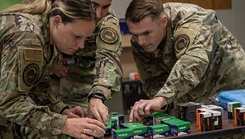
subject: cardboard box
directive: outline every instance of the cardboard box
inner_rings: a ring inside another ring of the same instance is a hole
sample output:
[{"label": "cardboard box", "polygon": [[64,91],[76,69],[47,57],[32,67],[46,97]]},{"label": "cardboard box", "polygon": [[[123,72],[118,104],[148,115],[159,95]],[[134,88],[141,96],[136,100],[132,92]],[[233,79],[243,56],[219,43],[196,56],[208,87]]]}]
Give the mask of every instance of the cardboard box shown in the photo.
[{"label": "cardboard box", "polygon": [[113,130],[113,139],[134,139],[134,134],[133,130],[129,128],[124,128],[126,129],[121,129]]},{"label": "cardboard box", "polygon": [[148,134],[149,138],[156,138],[165,137],[169,136],[170,133],[169,126],[165,124],[158,124],[160,125],[155,125],[149,126]]}]

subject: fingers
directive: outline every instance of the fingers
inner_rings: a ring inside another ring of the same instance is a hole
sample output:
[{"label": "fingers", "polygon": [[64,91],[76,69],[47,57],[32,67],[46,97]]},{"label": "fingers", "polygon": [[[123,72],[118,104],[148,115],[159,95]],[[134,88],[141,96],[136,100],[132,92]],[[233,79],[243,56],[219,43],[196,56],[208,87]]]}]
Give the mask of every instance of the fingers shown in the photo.
[{"label": "fingers", "polygon": [[108,125],[109,116],[108,112],[108,108],[103,104],[104,105],[103,108],[99,109],[98,110],[99,115],[98,116],[102,118],[102,121],[100,121],[106,125]]},{"label": "fingers", "polygon": [[89,120],[87,120],[89,124],[93,125],[91,126],[96,126],[100,127],[103,131],[104,132],[105,125],[101,122],[97,120],[93,119],[87,118]]},{"label": "fingers", "polygon": [[136,102],[135,103],[131,111],[130,116],[129,118],[130,122],[136,121],[140,121],[144,118],[143,117],[149,116],[151,113],[151,105],[152,107],[151,102],[150,104],[148,100],[141,100]]},{"label": "fingers", "polygon": [[138,104],[139,106],[138,102],[139,104],[138,100],[137,103],[136,101],[132,109],[131,110],[129,120],[130,122],[139,121],[140,119],[140,117],[138,113]]},{"label": "fingers", "polygon": [[129,116],[129,122],[134,122],[134,118],[133,111],[132,109]]},{"label": "fingers", "polygon": [[108,125],[109,117],[109,115],[107,111],[106,114],[101,113],[100,115],[102,115],[103,123],[106,125]]},{"label": "fingers", "polygon": [[67,116],[70,118],[79,118],[81,117],[75,114],[71,113]]},{"label": "fingers", "polygon": [[138,103],[138,113],[140,117],[146,115],[145,111],[146,103]]},{"label": "fingers", "polygon": [[89,117],[91,117],[95,118],[99,121],[105,124],[106,125],[108,124],[109,118],[108,109],[103,103],[100,99],[94,98],[92,98],[89,103]]},{"label": "fingers", "polygon": [[104,128],[105,128],[104,124],[98,121],[98,120],[87,118],[67,118],[66,122],[65,123],[63,128],[62,129],[62,133],[67,134],[74,137],[79,138],[91,138],[96,137],[98,138],[104,136],[105,133]]},{"label": "fingers", "polygon": [[86,117],[86,113],[82,107],[78,106],[75,106],[77,107],[74,107],[76,111],[75,110],[76,115],[78,115],[80,117]]},{"label": "fingers", "polygon": [[94,137],[84,133],[81,133],[80,137],[78,138],[87,139],[94,139]]},{"label": "fingers", "polygon": [[145,114],[146,116],[150,116],[152,111],[151,110],[151,105],[146,105],[145,108]]},{"label": "fingers", "polygon": [[102,123],[104,123],[102,118],[98,111],[93,111],[92,116],[93,114],[93,117]]},{"label": "fingers", "polygon": [[134,111],[134,117],[136,120],[137,121],[141,121],[142,117],[141,119],[141,116],[144,115],[144,108],[142,104],[141,103],[143,102],[138,102],[135,104]]},{"label": "fingers", "polygon": [[84,129],[83,132],[84,135],[91,137],[97,137],[98,138],[103,136],[104,134],[99,133],[101,132],[96,132],[98,131],[91,129],[93,130],[89,129]]},{"label": "fingers", "polygon": [[89,123],[86,127],[92,131],[97,133],[95,133],[89,132],[92,134],[96,136],[97,137],[98,136],[99,137],[105,134],[105,132],[104,128],[105,128],[104,124],[96,120],[92,119],[88,119],[88,123]]},{"label": "fingers", "polygon": [[85,111],[83,109],[83,115],[82,113],[81,117],[87,117],[87,115]]},{"label": "fingers", "polygon": [[62,114],[66,115],[70,118],[81,118],[86,116],[86,112],[84,111],[82,107],[78,106],[75,107],[70,109],[68,109],[64,110]]}]

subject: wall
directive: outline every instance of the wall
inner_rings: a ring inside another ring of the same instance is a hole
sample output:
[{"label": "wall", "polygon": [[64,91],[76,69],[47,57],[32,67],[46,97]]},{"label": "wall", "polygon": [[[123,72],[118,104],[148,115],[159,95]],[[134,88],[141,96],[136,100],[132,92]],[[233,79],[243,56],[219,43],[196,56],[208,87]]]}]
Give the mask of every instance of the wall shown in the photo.
[{"label": "wall", "polygon": [[228,10],[216,10],[217,14],[217,15],[220,20],[233,34],[238,40],[245,50],[245,19],[243,14],[245,11],[245,1],[243,0],[232,0],[232,9]]}]

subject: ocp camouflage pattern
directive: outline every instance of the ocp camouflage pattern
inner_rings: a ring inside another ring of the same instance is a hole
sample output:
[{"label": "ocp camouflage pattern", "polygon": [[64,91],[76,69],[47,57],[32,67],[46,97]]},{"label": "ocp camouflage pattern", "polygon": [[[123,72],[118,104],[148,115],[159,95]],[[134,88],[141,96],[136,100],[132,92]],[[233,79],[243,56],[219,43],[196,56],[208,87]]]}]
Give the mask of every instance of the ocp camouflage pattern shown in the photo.
[{"label": "ocp camouflage pattern", "polygon": [[141,80],[145,91],[149,97],[165,97],[168,103],[171,103],[177,100],[177,102],[187,102],[191,101],[196,102],[202,102],[206,104],[214,103],[211,99],[213,95],[225,90],[243,89],[245,84],[245,77],[243,76],[245,73],[245,54],[243,49],[234,36],[229,31],[217,18],[213,10],[206,10],[200,7],[191,4],[168,3],[164,4],[163,3],[164,11],[168,18],[168,22],[166,30],[167,33],[165,38],[154,52],[149,53],[145,52],[132,38],[132,45],[133,53]]},{"label": "ocp camouflage pattern", "polygon": [[[38,15],[34,15],[19,13],[15,13],[11,14],[4,14],[0,15],[0,50],[1,54],[0,61],[1,66],[0,77],[0,126],[6,127],[7,130],[12,128],[8,128],[15,123],[22,126],[26,126],[40,131],[47,132],[47,131],[53,135],[61,134],[61,131],[67,116],[59,114],[66,105],[61,100],[57,93],[53,92],[49,84],[50,79],[49,74],[52,70],[55,64],[57,63],[60,52],[55,46],[49,44],[50,37],[49,36],[49,26],[47,17]],[[0,130],[1,136],[4,136],[4,131]]]},{"label": "ocp camouflage pattern", "polygon": [[110,99],[112,94],[120,91],[123,72],[121,67],[119,58],[121,54],[122,49],[120,31],[119,22],[114,12],[110,10],[109,14],[98,22],[95,30],[92,36],[86,39],[84,49],[80,49],[74,54],[74,58],[77,64],[72,65],[70,68],[67,76],[61,78],[60,87],[60,91],[65,102],[70,102],[87,103],[86,99],[89,93],[91,93],[96,90],[102,90],[104,95],[106,99]]}]

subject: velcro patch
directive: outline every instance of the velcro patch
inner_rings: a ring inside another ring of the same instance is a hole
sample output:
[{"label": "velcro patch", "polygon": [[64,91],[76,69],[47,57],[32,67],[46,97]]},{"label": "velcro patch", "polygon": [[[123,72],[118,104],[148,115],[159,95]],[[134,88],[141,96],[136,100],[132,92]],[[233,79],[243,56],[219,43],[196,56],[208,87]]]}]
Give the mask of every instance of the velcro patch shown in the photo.
[{"label": "velcro patch", "polygon": [[23,78],[24,82],[27,86],[30,86],[34,84],[38,79],[40,73],[39,66],[37,64],[33,63],[32,63],[28,65],[27,65],[24,70],[23,74]]},{"label": "velcro patch", "polygon": [[42,49],[40,48],[25,48],[24,51],[25,60],[30,61],[42,61]]},{"label": "velcro patch", "polygon": [[116,31],[117,30],[115,30],[112,28],[106,27],[108,28],[103,28],[100,33],[100,37],[102,41],[106,42],[104,43],[112,44],[116,43],[118,41],[119,37]]},{"label": "velcro patch", "polygon": [[175,48],[176,52],[181,52],[181,50],[182,50],[188,46],[189,46],[190,42],[190,38],[186,35],[184,34],[182,34],[178,36],[175,42]]}]

